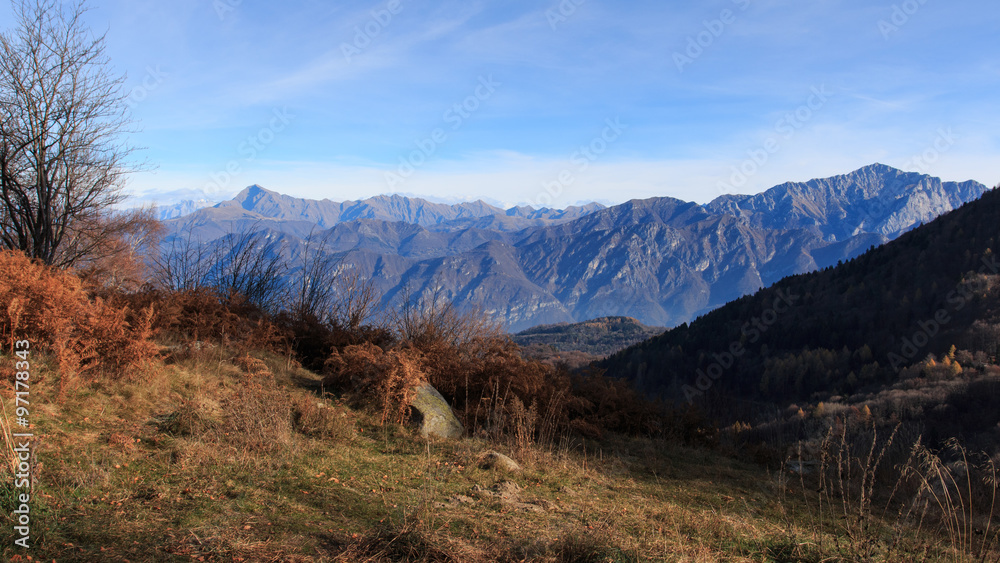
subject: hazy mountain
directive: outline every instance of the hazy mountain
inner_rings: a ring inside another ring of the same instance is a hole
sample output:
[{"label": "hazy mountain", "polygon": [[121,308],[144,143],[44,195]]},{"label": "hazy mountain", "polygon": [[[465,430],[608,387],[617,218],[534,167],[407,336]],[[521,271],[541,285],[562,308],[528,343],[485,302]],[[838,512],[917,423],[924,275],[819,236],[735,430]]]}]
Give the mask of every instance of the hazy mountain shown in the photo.
[{"label": "hazy mountain", "polygon": [[504,210],[480,202],[446,205],[398,196],[382,196],[357,202],[303,201],[252,186],[232,200],[169,222],[167,242],[181,235],[213,240],[230,232],[262,227],[287,234],[290,242],[322,229],[328,249],[374,280],[389,301],[403,294],[444,296],[461,304],[475,303],[506,320],[513,331],[541,324],[578,321],[608,316],[629,316],[651,326],[675,326],[789,275],[814,270],[846,260],[968,200],[975,199],[988,188],[972,181],[958,184],[875,164],[843,176],[797,184],[783,184],[756,196],[722,196],[706,206],[666,197],[632,201],[609,208],[593,205],[562,210],[519,208]]},{"label": "hazy mountain", "polygon": [[174,219],[188,215],[200,209],[213,206],[216,202],[208,200],[203,199],[199,200],[185,200],[171,205],[155,207],[155,215],[158,220],[163,221],[170,219]]},{"label": "hazy mountain", "polygon": [[358,201],[334,202],[330,200],[314,200],[294,198],[253,185],[240,192],[234,199],[200,211],[194,221],[228,220],[246,211],[252,217],[298,222],[304,221],[325,229],[341,223],[359,220],[375,220],[419,225],[430,230],[443,231],[471,228],[511,231],[569,221],[586,215],[605,207],[597,203],[560,210],[545,208],[517,207],[506,210],[480,201],[451,204],[434,203],[426,200],[398,195],[382,195]]},{"label": "hazy mountain", "polygon": [[881,234],[891,239],[922,222],[927,222],[942,214],[978,197],[983,193],[984,186],[976,182],[943,182],[937,178],[910,172],[905,172],[878,163],[848,174],[825,179],[815,179],[805,183],[786,183],[756,195],[721,195],[705,207],[711,211],[747,219],[754,226],[779,229],[800,228],[815,228],[828,240],[843,240],[864,232]]}]

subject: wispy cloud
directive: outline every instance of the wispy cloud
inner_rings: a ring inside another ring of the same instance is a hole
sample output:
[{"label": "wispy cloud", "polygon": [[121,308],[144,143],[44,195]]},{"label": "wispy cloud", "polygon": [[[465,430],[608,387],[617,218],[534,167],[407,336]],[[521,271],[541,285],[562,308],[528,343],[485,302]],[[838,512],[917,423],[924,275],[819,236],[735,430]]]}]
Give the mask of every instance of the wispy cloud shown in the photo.
[{"label": "wispy cloud", "polygon": [[[860,0],[803,3],[790,0],[729,0],[681,4],[641,0],[624,4],[601,0],[578,3],[554,25],[550,14],[561,2],[445,2],[429,5],[400,0],[390,22],[384,14],[390,0],[329,2],[294,0],[280,4],[235,2],[223,18],[205,1],[101,0],[88,17],[96,30],[108,30],[109,53],[116,67],[129,73],[130,88],[141,84],[150,67],[162,69],[167,76],[133,108],[145,131],[134,139],[158,171],[133,177],[132,190],[149,195],[202,190],[210,176],[238,156],[241,143],[261,130],[274,109],[286,108],[297,116],[256,161],[244,163],[232,186],[268,182],[276,189],[321,191],[353,197],[388,191],[383,177],[414,144],[440,126],[444,113],[467,96],[480,76],[492,76],[504,85],[442,145],[401,190],[450,197],[503,195],[512,202],[531,201],[532,191],[563,169],[578,146],[589,141],[606,118],[621,118],[631,129],[584,175],[579,175],[565,201],[590,198],[615,200],[662,195],[708,200],[717,193],[717,180],[775,133],[776,122],[801,105],[813,87],[827,87],[837,95],[738,189],[760,190],[785,180],[841,172],[872,162],[902,163],[940,127],[952,127],[963,136],[934,166],[941,175],[990,182],[1000,135],[994,105],[1000,81],[1000,48],[994,39],[1000,13],[985,0],[956,3],[929,2],[887,37],[878,22],[892,16],[892,3],[874,4]],[[699,55],[679,73],[673,55],[693,41],[702,43]],[[350,58],[343,51],[365,27],[374,32]]]}]

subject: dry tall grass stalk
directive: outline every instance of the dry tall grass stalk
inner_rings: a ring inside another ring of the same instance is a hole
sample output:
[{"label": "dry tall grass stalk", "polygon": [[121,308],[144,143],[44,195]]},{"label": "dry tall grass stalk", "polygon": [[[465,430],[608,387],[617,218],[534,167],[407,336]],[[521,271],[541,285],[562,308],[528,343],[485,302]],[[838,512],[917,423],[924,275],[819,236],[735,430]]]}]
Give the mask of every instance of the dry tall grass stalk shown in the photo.
[{"label": "dry tall grass stalk", "polygon": [[0,397],[0,432],[3,436],[3,451],[5,459],[3,466],[10,469],[11,475],[15,475],[17,471],[17,459],[14,442],[13,431],[6,409],[5,401]]},{"label": "dry tall grass stalk", "polygon": [[520,454],[531,449],[535,442],[535,430],[538,417],[537,401],[533,401],[527,409],[519,398],[514,397],[510,406],[510,423],[512,427],[512,431],[515,451]]},{"label": "dry tall grass stalk", "polygon": [[[872,427],[870,444],[853,442],[842,425],[839,432],[831,427],[822,443],[815,485],[817,493],[812,521],[812,544],[823,551],[832,537],[832,547],[835,553],[863,561],[888,560],[902,556],[904,545],[913,548],[914,541],[924,542],[925,549],[937,545],[933,538],[945,539],[950,548],[946,556],[949,560],[962,563],[1000,561],[1000,555],[997,551],[998,535],[993,522],[996,515],[997,462],[988,458],[980,464],[971,464],[967,451],[954,440],[948,441],[946,449],[956,461],[948,464],[918,440],[912,447],[906,461],[895,466],[896,478],[880,488],[877,483],[886,481],[886,469],[883,464],[897,434],[899,426],[880,444],[877,431]],[[811,505],[806,476],[808,463],[802,459],[800,447],[799,482],[807,505]],[[863,446],[862,453],[854,453]]]},{"label": "dry tall grass stalk", "polygon": [[942,531],[955,551],[952,560],[960,562],[969,562],[993,560],[1000,560],[1000,554],[996,553],[998,534],[993,525],[996,516],[997,472],[996,462],[987,456],[981,456],[986,460],[977,464],[971,462],[967,450],[954,438],[946,443],[945,451],[950,452],[956,461],[950,464],[945,463],[940,457],[921,445],[916,446],[917,460],[909,472],[919,483],[919,489],[908,511],[919,514],[920,523],[928,520],[937,522],[938,531]]}]

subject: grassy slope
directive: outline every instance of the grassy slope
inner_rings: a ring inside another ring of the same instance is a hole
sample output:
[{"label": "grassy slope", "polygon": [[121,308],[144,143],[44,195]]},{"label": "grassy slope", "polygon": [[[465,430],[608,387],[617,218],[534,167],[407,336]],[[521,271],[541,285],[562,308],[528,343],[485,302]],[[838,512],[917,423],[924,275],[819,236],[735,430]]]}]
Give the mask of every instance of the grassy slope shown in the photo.
[{"label": "grassy slope", "polygon": [[[449,442],[426,442],[404,427],[376,427],[367,416],[325,400],[325,438],[314,438],[293,430],[288,419],[267,429],[275,439],[257,444],[252,435],[262,429],[225,422],[265,419],[233,398],[249,389],[247,370],[232,363],[233,354],[209,348],[149,369],[133,383],[89,384],[66,382],[60,398],[58,377],[36,361],[33,392],[35,431],[44,436],[38,446],[38,479],[33,506],[33,549],[25,554],[9,542],[11,479],[5,473],[0,482],[2,559],[14,561],[19,554],[43,561],[356,561],[373,560],[484,561],[496,560],[587,561],[672,560],[701,561],[820,560],[839,553],[834,535],[818,534],[806,516],[808,503],[760,469],[711,453],[643,439],[609,438],[606,443],[514,450],[473,438]],[[258,391],[278,411],[286,401],[301,406],[321,402],[309,389],[319,378],[274,356],[264,359],[274,375]],[[526,467],[522,474],[504,475],[477,467],[477,457],[494,447],[509,453]],[[490,490],[509,480],[521,489],[506,501],[474,488]],[[9,414],[12,394],[6,383],[2,392]]]}]

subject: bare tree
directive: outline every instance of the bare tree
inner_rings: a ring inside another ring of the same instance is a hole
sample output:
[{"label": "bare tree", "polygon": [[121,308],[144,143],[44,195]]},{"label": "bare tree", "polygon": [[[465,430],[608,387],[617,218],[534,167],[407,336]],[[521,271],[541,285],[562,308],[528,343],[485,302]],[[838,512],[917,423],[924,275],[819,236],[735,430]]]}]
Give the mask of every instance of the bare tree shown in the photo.
[{"label": "bare tree", "polygon": [[277,313],[285,304],[286,276],[288,269],[288,263],[284,255],[284,245],[281,239],[271,241],[271,234],[265,230],[249,229],[243,232],[233,232],[216,242],[211,261],[212,265],[207,277],[208,285],[213,287],[225,298],[241,296],[251,303],[270,313]]},{"label": "bare tree", "polygon": [[349,268],[342,265],[335,274],[336,282],[336,298],[333,303],[331,319],[334,323],[352,330],[356,330],[363,326],[373,324],[381,328],[385,323],[385,319],[376,320],[380,303],[380,295],[371,278],[364,277],[357,268]]},{"label": "bare tree", "polygon": [[466,345],[478,338],[501,337],[506,334],[502,323],[488,314],[479,306],[467,306],[461,309],[455,303],[453,299],[449,299],[440,285],[431,291],[425,291],[419,296],[414,295],[411,288],[408,284],[403,287],[398,307],[394,312],[393,324],[400,337],[419,346],[435,342],[446,342],[459,347]]},{"label": "bare tree", "polygon": [[80,252],[68,251],[67,241],[112,235],[104,229],[116,230],[116,223],[101,216],[124,198],[122,189],[126,174],[136,168],[127,161],[132,149],[122,140],[130,124],[122,78],[111,74],[103,36],[93,36],[81,19],[87,8],[83,1],[68,5],[58,0],[13,0],[17,26],[0,37],[0,234],[0,245],[20,250],[49,264],[69,266],[81,258]]},{"label": "bare tree", "polygon": [[323,322],[327,321],[334,306],[334,294],[338,260],[336,256],[324,250],[330,231],[322,236],[317,235],[314,228],[305,239],[301,259],[302,265],[292,281],[291,312],[300,318],[311,317]]},{"label": "bare tree", "polygon": [[193,238],[189,231],[185,237],[176,236],[169,238],[169,248],[163,249],[160,254],[153,259],[154,277],[156,282],[160,287],[173,291],[183,291],[199,289],[207,283],[208,274],[212,267],[213,246],[203,241]]}]

